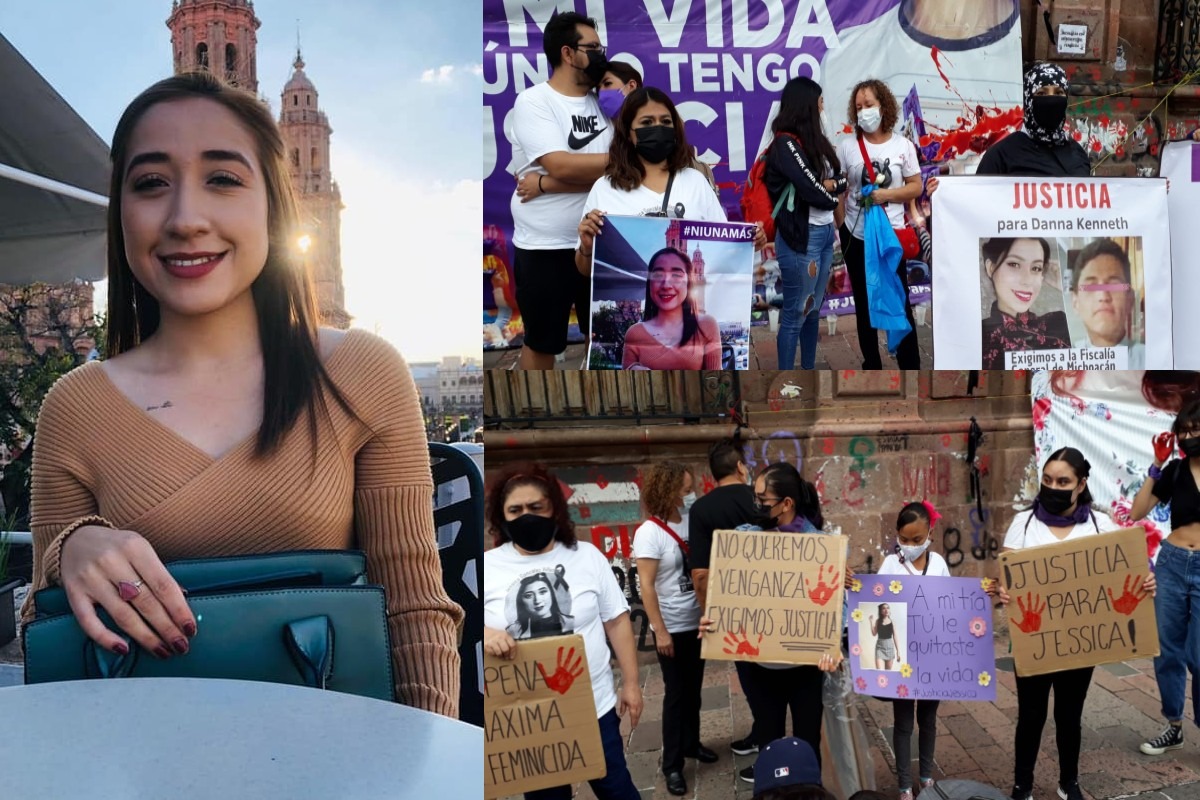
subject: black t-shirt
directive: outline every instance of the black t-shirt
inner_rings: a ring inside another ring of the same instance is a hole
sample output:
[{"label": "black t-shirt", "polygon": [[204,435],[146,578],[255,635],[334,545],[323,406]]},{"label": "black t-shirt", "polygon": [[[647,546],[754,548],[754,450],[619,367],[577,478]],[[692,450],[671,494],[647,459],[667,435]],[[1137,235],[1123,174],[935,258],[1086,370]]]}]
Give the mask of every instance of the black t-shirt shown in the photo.
[{"label": "black t-shirt", "polygon": [[739,525],[750,523],[755,517],[757,505],[753,489],[746,484],[731,484],[717,487],[694,502],[689,514],[689,560],[692,569],[709,569],[714,530],[734,530]]},{"label": "black t-shirt", "polygon": [[1040,177],[1091,177],[1091,167],[1087,154],[1077,142],[1070,140],[1062,145],[1048,145],[1035,140],[1023,131],[1017,131],[1007,136],[989,148],[984,154],[979,164],[976,175],[1002,175]]},{"label": "black t-shirt", "polygon": [[1170,502],[1171,526],[1176,529],[1188,524],[1200,521],[1200,493],[1190,468],[1190,459],[1177,459],[1171,461],[1162,468],[1162,477],[1156,481],[1152,491],[1155,497],[1164,502]]},{"label": "black t-shirt", "polygon": [[881,642],[887,640],[891,640],[893,637],[893,623],[890,621],[886,622],[880,621],[877,627],[878,632],[877,639]]}]

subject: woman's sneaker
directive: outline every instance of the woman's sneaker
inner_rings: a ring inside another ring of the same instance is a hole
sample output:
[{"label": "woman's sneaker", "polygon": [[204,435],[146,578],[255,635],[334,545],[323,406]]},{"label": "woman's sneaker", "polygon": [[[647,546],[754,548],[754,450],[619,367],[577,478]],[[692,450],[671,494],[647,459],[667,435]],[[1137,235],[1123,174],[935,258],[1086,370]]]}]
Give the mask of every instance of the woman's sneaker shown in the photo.
[{"label": "woman's sneaker", "polygon": [[738,774],[741,780],[751,784],[754,784],[754,767],[751,765],[740,770]]},{"label": "woman's sneaker", "polygon": [[1028,788],[1018,786],[1014,786],[1010,794],[1011,800],[1032,800],[1032,790]]},{"label": "woman's sneaker", "polygon": [[1084,800],[1078,781],[1076,781],[1067,787],[1059,786],[1057,790],[1058,797],[1062,800]]},{"label": "woman's sneaker", "polygon": [[912,789],[904,789],[899,792],[898,800],[914,800],[914,795]]},{"label": "woman's sneaker", "polygon": [[736,755],[749,755],[759,752],[759,747],[751,736],[731,742],[731,751]]},{"label": "woman's sneaker", "polygon": [[1168,724],[1164,731],[1157,737],[1141,744],[1140,751],[1148,755],[1159,755],[1169,750],[1177,749],[1183,747],[1183,740],[1182,725],[1176,725]]}]

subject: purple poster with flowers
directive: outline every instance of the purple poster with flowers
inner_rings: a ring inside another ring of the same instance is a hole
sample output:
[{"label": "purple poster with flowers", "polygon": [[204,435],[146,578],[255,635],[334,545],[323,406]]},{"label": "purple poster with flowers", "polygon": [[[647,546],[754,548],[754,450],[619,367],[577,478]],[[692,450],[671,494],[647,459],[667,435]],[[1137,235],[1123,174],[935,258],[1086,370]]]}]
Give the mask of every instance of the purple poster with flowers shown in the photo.
[{"label": "purple poster with flowers", "polygon": [[981,579],[893,575],[868,575],[856,577],[847,593],[851,672],[856,693],[885,698],[977,701],[993,701],[996,696],[992,606]]},{"label": "purple poster with flowers", "polygon": [[[516,163],[511,113],[518,94],[548,79],[552,69],[542,47],[545,26],[555,12],[575,11],[593,19],[608,59],[624,62],[641,73],[644,84],[662,89],[672,98],[685,122],[686,139],[700,160],[711,166],[729,220],[740,221],[739,190],[756,156],[767,146],[781,91],[789,78],[804,75],[822,84],[829,137],[836,142],[849,131],[850,90],[857,82],[871,77],[885,80],[903,108],[894,130],[914,140],[923,161],[963,173],[990,144],[1021,125],[1021,31],[1018,0],[979,0],[957,5],[920,0],[483,0],[484,348],[519,346],[524,333],[514,295],[512,204],[522,202],[515,194],[517,171],[541,168]],[[554,207],[554,194],[528,200]],[[595,120],[598,131],[610,120]]]}]

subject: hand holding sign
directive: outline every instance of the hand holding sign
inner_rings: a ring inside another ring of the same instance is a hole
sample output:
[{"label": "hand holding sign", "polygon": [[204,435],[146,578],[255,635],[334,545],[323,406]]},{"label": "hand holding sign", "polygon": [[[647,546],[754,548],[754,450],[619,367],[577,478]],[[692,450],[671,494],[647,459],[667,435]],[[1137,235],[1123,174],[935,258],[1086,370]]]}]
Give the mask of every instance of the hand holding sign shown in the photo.
[{"label": "hand holding sign", "polygon": [[1021,620],[1012,619],[1013,624],[1026,634],[1039,631],[1041,627],[1041,614],[1046,610],[1046,602],[1039,596],[1028,592],[1024,601],[1018,596],[1017,601],[1018,606],[1023,615]]},{"label": "hand holding sign", "polygon": [[[744,633],[736,634],[726,633],[724,639],[726,646],[724,649],[725,654],[757,656],[760,652],[760,648],[751,643],[749,639]],[[764,637],[760,634],[758,637],[758,644],[760,645]]]},{"label": "hand holding sign", "polygon": [[1132,615],[1139,603],[1147,597],[1149,593],[1141,576],[1126,576],[1124,581],[1123,594],[1119,597],[1114,597],[1111,588],[1107,588],[1108,595],[1113,604],[1114,610],[1127,616]]},{"label": "hand holding sign", "polygon": [[1175,447],[1175,435],[1168,431],[1160,433],[1152,439],[1155,456],[1155,462],[1161,465],[1170,459],[1174,453]]},{"label": "hand holding sign", "polygon": [[[838,585],[837,576],[838,572],[835,566],[829,565],[819,569],[817,586],[814,588],[807,578],[805,582],[809,592],[810,599],[817,605],[825,606],[833,596]],[[828,578],[826,576],[828,570]]]},{"label": "hand holding sign", "polygon": [[[569,649],[564,660],[563,647],[559,647],[556,661],[557,665],[553,675],[547,675],[545,668],[539,661],[537,667],[545,680],[547,687],[560,694],[565,694],[569,690],[575,679],[583,673],[581,658],[576,658],[574,648]],[[574,663],[570,662],[575,657]]]}]

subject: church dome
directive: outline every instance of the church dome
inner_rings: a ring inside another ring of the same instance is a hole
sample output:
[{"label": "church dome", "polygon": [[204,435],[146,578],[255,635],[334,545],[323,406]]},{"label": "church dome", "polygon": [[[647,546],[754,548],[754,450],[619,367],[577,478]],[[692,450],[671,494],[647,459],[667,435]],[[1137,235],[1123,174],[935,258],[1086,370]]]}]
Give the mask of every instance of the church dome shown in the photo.
[{"label": "church dome", "polygon": [[293,66],[296,70],[284,88],[284,93],[296,91],[301,91],[316,92],[315,86],[303,71],[305,63],[298,54]]}]

